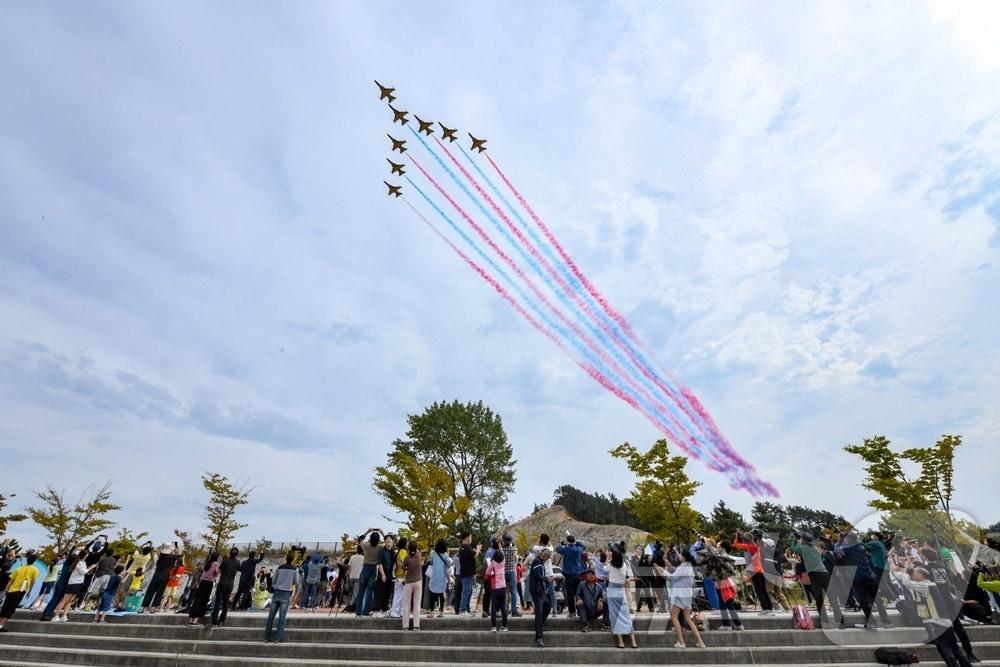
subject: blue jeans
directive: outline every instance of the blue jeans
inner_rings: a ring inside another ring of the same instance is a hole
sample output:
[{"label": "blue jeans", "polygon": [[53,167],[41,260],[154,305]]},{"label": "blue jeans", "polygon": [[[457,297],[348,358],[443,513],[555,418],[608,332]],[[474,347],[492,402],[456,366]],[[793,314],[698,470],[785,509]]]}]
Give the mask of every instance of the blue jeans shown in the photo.
[{"label": "blue jeans", "polygon": [[519,600],[516,577],[517,579],[516,571],[512,572],[508,572],[505,574],[507,590],[510,592],[510,610],[512,615],[519,614]]},{"label": "blue jeans", "polygon": [[52,595],[42,613],[41,619],[51,619],[55,608],[61,601],[65,593],[66,584],[57,582],[54,587]]},{"label": "blue jeans", "polygon": [[306,608],[312,608],[316,606],[315,601],[318,588],[318,583],[312,584],[305,584],[305,598],[303,606]]},{"label": "blue jeans", "polygon": [[461,594],[461,600],[459,610],[460,613],[465,612],[470,612],[471,599],[473,592],[475,578],[471,576],[461,578],[462,587]]},{"label": "blue jeans", "polygon": [[547,587],[549,599],[549,606],[552,614],[554,615],[558,614],[557,598],[555,584],[554,582],[552,583],[548,583]]},{"label": "blue jeans", "polygon": [[374,589],[377,576],[377,570],[376,565],[364,564],[359,581],[359,591],[356,600],[356,616],[366,616],[371,609],[373,604]]},{"label": "blue jeans", "polygon": [[276,613],[278,617],[277,628],[275,638],[278,641],[282,641],[285,629],[287,612],[289,607],[291,592],[287,591],[276,590],[273,594],[268,615],[267,623],[265,631],[265,641],[270,641],[272,638],[272,627]]}]

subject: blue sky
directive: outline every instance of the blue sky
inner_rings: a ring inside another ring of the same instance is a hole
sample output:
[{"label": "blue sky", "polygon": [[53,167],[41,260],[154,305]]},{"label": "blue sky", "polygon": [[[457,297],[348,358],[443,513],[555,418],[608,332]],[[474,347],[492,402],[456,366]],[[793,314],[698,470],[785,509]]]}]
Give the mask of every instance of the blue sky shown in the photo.
[{"label": "blue sky", "polygon": [[[90,483],[113,478],[124,524],[166,538],[173,528],[200,528],[200,472],[214,470],[258,484],[243,537],[326,539],[370,525],[387,510],[370,489],[371,470],[405,428],[405,416],[436,400],[484,400],[502,415],[520,464],[516,490],[504,511],[520,517],[562,484],[626,495],[633,480],[605,452],[622,441],[648,445],[658,434],[643,417],[602,390],[517,316],[400,203],[384,197],[387,115],[371,79],[393,84],[406,108],[488,138],[490,149],[596,285],[624,312],[659,362],[696,391],[731,441],[782,491],[784,502],[829,508],[857,518],[865,512],[859,467],[840,447],[880,432],[902,445],[928,444],[944,433],[961,433],[955,505],[988,522],[995,521],[994,463],[1000,440],[1000,87],[1000,21],[995,4],[731,3],[553,3],[530,8],[522,3],[242,3],[88,4],[7,2],[0,37],[0,309],[0,442],[5,488],[23,499],[48,482],[77,495]],[[752,503],[696,464],[697,507],[706,512],[719,497],[744,510]]]}]

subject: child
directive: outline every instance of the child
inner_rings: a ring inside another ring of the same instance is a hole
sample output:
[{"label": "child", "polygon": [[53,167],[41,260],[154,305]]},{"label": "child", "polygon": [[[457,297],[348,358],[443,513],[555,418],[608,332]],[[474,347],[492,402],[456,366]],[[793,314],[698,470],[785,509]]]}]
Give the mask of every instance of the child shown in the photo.
[{"label": "child", "polygon": [[144,595],[142,591],[142,587],[144,576],[144,569],[140,567],[136,569],[131,579],[128,589],[128,593],[125,605],[125,611],[130,612],[136,612],[140,609]]},{"label": "child", "polygon": [[124,570],[124,565],[117,565],[114,569],[114,571],[102,593],[100,603],[95,621],[99,623],[104,621],[108,612],[111,610],[113,600],[119,586],[120,586],[122,579],[121,575]]},{"label": "child", "polygon": [[185,569],[183,563],[183,558],[176,563],[170,572],[163,598],[163,608],[168,610],[173,606],[177,597],[181,579],[185,573]]},{"label": "child", "polygon": [[491,630],[497,633],[497,611],[499,606],[501,612],[502,624],[500,630],[504,632],[508,631],[507,625],[506,588],[506,578],[504,560],[504,554],[502,549],[496,549],[484,573],[484,580],[489,581],[490,596]]}]

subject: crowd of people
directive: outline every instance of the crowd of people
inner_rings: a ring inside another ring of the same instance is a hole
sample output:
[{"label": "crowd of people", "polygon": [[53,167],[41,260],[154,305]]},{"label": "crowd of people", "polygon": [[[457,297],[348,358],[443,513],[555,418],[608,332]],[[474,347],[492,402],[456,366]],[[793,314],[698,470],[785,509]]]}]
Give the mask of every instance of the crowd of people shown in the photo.
[{"label": "crowd of people", "polygon": [[[861,628],[872,630],[890,627],[889,607],[908,625],[939,623],[932,639],[950,665],[977,662],[964,623],[990,623],[1000,610],[1000,571],[995,560],[967,565],[949,549],[874,531],[863,537],[850,529],[826,538],[798,530],[783,546],[761,530],[737,531],[729,540],[700,537],[692,545],[637,544],[628,550],[625,541],[589,547],[569,533],[557,544],[544,532],[533,547],[520,554],[510,533],[476,545],[468,532],[458,535],[456,549],[440,539],[426,549],[415,540],[373,528],[358,536],[355,552],[337,557],[292,546],[277,566],[253,551],[243,556],[237,548],[188,559],[177,542],[156,548],[148,541],[128,553],[116,553],[104,534],[55,558],[42,569],[34,551],[23,553],[12,539],[0,544],[0,632],[42,577],[39,595],[33,604],[45,621],[66,622],[70,610],[94,611],[94,622],[104,622],[109,612],[187,613],[189,625],[225,626],[229,609],[268,609],[264,641],[283,641],[288,609],[316,610],[399,619],[402,629],[419,631],[422,616],[481,614],[493,632],[507,632],[509,618],[533,613],[536,644],[544,647],[544,628],[548,616],[564,614],[579,621],[582,633],[600,629],[612,635],[617,646],[639,648],[632,620],[645,606],[652,613],[669,614],[678,647],[705,646],[702,635],[707,628],[698,610],[718,610],[722,631],[742,631],[745,613],[800,612],[808,605],[816,609],[818,627],[847,628],[845,608],[863,613]],[[801,590],[804,604],[788,601],[792,590]]]}]

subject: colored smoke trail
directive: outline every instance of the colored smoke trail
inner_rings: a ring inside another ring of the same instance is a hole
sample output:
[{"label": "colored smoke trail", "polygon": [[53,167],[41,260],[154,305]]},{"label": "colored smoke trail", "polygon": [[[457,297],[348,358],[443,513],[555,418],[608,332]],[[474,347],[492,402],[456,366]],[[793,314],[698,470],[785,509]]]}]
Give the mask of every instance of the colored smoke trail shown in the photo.
[{"label": "colored smoke trail", "polygon": [[[583,333],[576,324],[569,321],[566,317],[537,287],[518,265],[514,262],[449,194],[440,184],[413,156],[409,156],[409,160],[475,231],[531,291],[539,301],[566,326],[573,330],[579,340],[570,342],[579,349],[582,341],[586,343],[610,372],[605,373],[618,379],[618,384],[625,386],[629,394],[634,394],[627,382],[620,381],[622,374],[617,365],[608,358],[606,351],[597,347]],[[672,439],[691,456],[700,459],[703,453],[702,448],[692,436],[690,430],[679,424],[674,416],[661,408],[657,409],[650,405],[650,399],[642,396],[632,396],[651,413],[658,414],[670,424],[668,433],[672,433]],[[544,316],[541,307],[524,294],[517,285],[490,259],[490,264],[498,271],[547,322],[568,338],[563,329]],[[463,237],[484,259],[488,259],[480,248],[462,232]],[[581,354],[590,358],[590,352],[580,349]],[[432,201],[427,197],[429,203],[436,208]],[[450,223],[454,226],[450,218],[445,218]],[[681,434],[687,435],[686,440]]]},{"label": "colored smoke trail", "polygon": [[[677,413],[660,402],[674,405],[682,412],[687,423],[683,426],[690,432],[700,433],[706,446],[712,451],[712,436],[704,422],[700,423],[682,394],[675,389],[666,387],[661,381],[654,366],[626,340],[617,334],[612,322],[598,316],[589,303],[584,303],[585,293],[570,287],[539,254],[538,249],[521,232],[500,209],[494,201],[440,140],[435,140],[438,145],[473,186],[481,198],[485,200],[515,235],[520,243],[520,247],[505,233],[505,238],[515,246],[551,289],[555,289],[536,264],[526,257],[522,248],[526,248],[533,258],[543,265],[550,276],[558,282],[564,294],[573,299],[579,310],[574,309],[566,301],[562,294],[556,292],[561,301],[570,308],[596,339],[619,360],[628,371],[634,381],[633,385],[656,403],[658,409],[676,419]],[[459,150],[515,216],[536,242],[556,264],[549,250],[503,196],[470,156],[459,145]],[[721,459],[718,450],[713,450],[713,457],[718,467],[727,470],[731,463]],[[498,222],[477,202],[480,209],[503,234]],[[582,310],[601,331],[596,331],[580,314]],[[617,349],[621,350],[629,357],[628,361],[623,359]],[[659,400],[649,396],[648,391],[659,395]],[[433,153],[428,145],[417,135],[426,148]],[[467,189],[463,188],[464,192],[472,198]]]},{"label": "colored smoke trail", "polygon": [[[619,326],[630,341],[620,339],[623,344],[639,355],[642,360],[639,365],[645,375],[678,404],[688,416],[701,424],[700,430],[712,441],[714,458],[719,464],[714,469],[737,474],[738,479],[732,481],[733,485],[748,489],[755,494],[778,495],[777,490],[771,484],[759,479],[753,466],[738,454],[721,432],[710,415],[690,389],[671,379],[667,374],[665,381],[660,378],[660,372],[645,356],[641,350],[633,350],[631,342],[641,347],[641,343],[621,314],[617,312],[586,278],[552,232],[545,224],[495,161],[487,154],[487,159],[501,179],[575,276],[591,296]],[[532,236],[538,243],[538,238],[482,171],[468,153],[459,147],[463,154]],[[668,387],[672,383],[674,388]]]},{"label": "colored smoke trail", "polygon": [[[653,409],[690,436],[691,441],[699,439],[702,443],[678,441],[679,445],[692,456],[700,459],[705,453],[703,447],[712,453],[712,443],[698,427],[679,399],[667,393],[665,403],[651,396],[660,392],[655,383],[648,384],[640,376],[642,368],[634,356],[631,361],[625,359],[619,350],[603,332],[597,330],[567,301],[567,293],[578,299],[578,294],[561,281],[562,289],[558,289],[549,275],[542,271],[537,260],[544,262],[534,248],[450,152],[438,141],[449,157],[463,173],[480,195],[476,198],[433,149],[416,131],[410,128],[411,133],[424,147],[440,166],[534,271],[552,292],[576,317],[603,348],[599,350],[597,345],[574,324],[568,321],[534,285],[518,266],[498,247],[464,211],[459,210],[463,217],[490,246],[531,289],[535,295],[584,341],[623,379],[627,373],[635,382],[626,381],[622,384],[638,390],[645,402],[656,404]],[[459,206],[411,155],[410,159],[455,208]],[[496,210],[516,236],[517,241],[484,206],[480,198],[484,199]],[[682,415],[666,406],[672,403],[679,407]],[[619,364],[611,363],[606,357],[609,352]],[[598,320],[597,316],[590,311],[592,319]],[[647,377],[651,383],[653,378],[646,372]],[[550,268],[550,275],[558,278]],[[680,425],[679,420],[688,421]],[[718,462],[722,467],[726,463]]]},{"label": "colored smoke trail", "polygon": [[[668,425],[656,417],[654,412],[644,408],[636,398],[613,383],[596,366],[591,354],[581,347],[580,343],[572,339],[563,328],[553,322],[524,292],[463,230],[420,188],[408,177],[403,176],[421,196],[445,221],[492,269],[498,275],[518,293],[519,297],[527,303],[546,324],[548,328],[539,329],[565,352],[598,383],[645,416],[655,426],[685,450],[683,438]],[[588,363],[579,360],[551,331],[556,331],[577,350]],[[519,312],[526,312],[516,301],[512,301]],[[434,179],[425,173],[426,177],[434,184]],[[485,279],[488,275],[484,269],[481,274]],[[423,169],[411,158],[418,169]],[[532,320],[533,325],[537,328],[536,321]],[[491,284],[495,282],[486,278]],[[430,224],[422,215],[423,220]],[[449,245],[455,246],[449,240]],[[448,194],[443,195],[449,199]],[[697,457],[694,453],[690,455]]]}]

